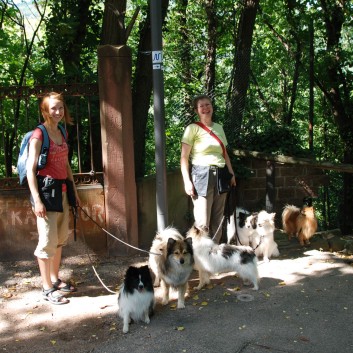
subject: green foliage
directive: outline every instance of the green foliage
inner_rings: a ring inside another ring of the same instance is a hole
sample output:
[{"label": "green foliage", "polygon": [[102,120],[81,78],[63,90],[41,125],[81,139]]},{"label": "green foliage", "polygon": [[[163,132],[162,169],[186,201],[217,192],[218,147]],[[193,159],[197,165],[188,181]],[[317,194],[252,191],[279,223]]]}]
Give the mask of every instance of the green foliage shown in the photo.
[{"label": "green foliage", "polygon": [[[352,120],[353,80],[353,45],[353,9],[351,4],[344,3],[345,9],[339,44],[334,50],[328,50],[324,13],[318,1],[281,2],[274,0],[261,1],[252,41],[250,84],[248,88],[244,112],[240,126],[236,124],[238,118],[225,115],[228,107],[236,102],[227,101],[227,95],[232,79],[232,71],[235,52],[237,27],[241,19],[243,3],[230,0],[216,1],[217,38],[216,59],[216,85],[214,95],[216,120],[224,125],[230,148],[240,148],[270,153],[301,157],[314,157],[318,160],[342,162],[347,142],[343,139],[329,101],[330,95],[323,96],[322,87],[330,87],[332,79],[327,73],[327,69],[338,62],[340,84],[334,89],[340,90],[343,108]],[[190,98],[205,91],[205,71],[207,48],[207,19],[204,0],[183,2],[188,5],[184,10],[181,1],[170,1],[167,18],[163,26],[164,78],[165,98],[166,154],[167,169],[179,168],[180,140],[184,127],[193,115],[190,105]],[[49,8],[41,28],[36,37],[25,77],[25,85],[50,83],[97,82],[97,48],[101,31],[104,2],[96,0],[88,2],[72,0],[59,1],[49,0]],[[10,6],[5,9],[2,1],[0,5],[2,16],[0,43],[0,79],[2,87],[18,85],[30,35],[30,26],[24,28],[12,19],[20,19],[22,15],[16,7]],[[312,20],[314,28],[314,68],[315,72],[314,103],[314,150],[309,153],[309,27]],[[127,1],[126,24],[130,21],[137,5],[142,7],[128,41],[133,53],[133,63],[137,55],[139,30],[149,11],[148,2],[144,0]],[[1,101],[1,109],[3,137],[0,143],[0,173],[4,174],[4,145],[15,126],[14,120],[15,100],[5,99]],[[28,108],[21,102],[17,141],[38,122],[38,103],[34,99],[28,101]],[[146,175],[153,174],[155,170],[154,121],[150,111],[147,123],[145,150]],[[330,194],[331,216],[336,219],[336,205],[341,196],[342,182],[340,177],[330,173]],[[89,130],[83,126],[81,134],[86,169],[89,153],[86,148],[89,137]],[[292,96],[296,66],[296,53],[300,59],[298,80],[294,97]],[[234,158],[232,162],[237,166],[237,173],[246,176],[248,171],[242,169],[240,160]],[[87,125],[87,113],[80,103],[82,125]],[[290,125],[286,123],[293,98],[293,108]],[[89,7],[82,26],[83,7],[89,3]],[[69,102],[71,111],[75,112],[75,102]],[[78,158],[76,152],[73,157],[78,170]],[[337,6],[337,1],[328,2],[329,7]],[[92,114],[97,118],[99,113],[97,108]],[[72,143],[77,149],[77,139]]]},{"label": "green foliage", "polygon": [[257,151],[279,155],[283,155],[301,157],[309,157],[310,153],[302,147],[300,140],[291,127],[281,125],[275,123],[271,123],[265,128],[252,129],[241,135],[238,142],[238,148],[243,149]]}]

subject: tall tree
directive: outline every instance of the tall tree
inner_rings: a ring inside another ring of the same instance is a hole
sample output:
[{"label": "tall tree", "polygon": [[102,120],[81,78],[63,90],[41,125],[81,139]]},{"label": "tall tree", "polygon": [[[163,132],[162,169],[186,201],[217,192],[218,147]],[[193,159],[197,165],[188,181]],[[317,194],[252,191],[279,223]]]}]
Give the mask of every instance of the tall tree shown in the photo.
[{"label": "tall tree", "polygon": [[[326,45],[326,58],[323,70],[319,75],[321,82],[317,82],[331,106],[332,113],[338,129],[343,144],[344,152],[343,163],[353,164],[353,102],[351,94],[353,88],[351,81],[347,76],[348,75],[342,67],[342,63],[345,61],[345,56],[341,46],[342,34],[342,29],[345,19],[345,13],[348,13],[348,6],[351,6],[350,1],[340,0],[342,1],[333,0],[335,1],[320,0],[324,18],[327,38]],[[340,215],[341,222],[340,226],[343,234],[351,234],[353,227],[353,173],[344,173],[343,180],[343,196]]]},{"label": "tall tree", "polygon": [[50,5],[51,11],[50,17],[46,23],[47,45],[47,56],[51,64],[53,71],[53,75],[59,78],[60,58],[64,69],[65,76],[64,83],[83,82],[85,73],[87,70],[87,66],[84,71],[84,66],[87,60],[84,60],[84,51],[91,47],[95,49],[99,38],[97,33],[94,41],[92,41],[93,35],[88,39],[87,35],[90,27],[92,35],[93,23],[95,19],[94,16],[97,12],[92,10],[93,4],[93,0],[68,0],[58,2],[52,1]]},{"label": "tall tree", "polygon": [[125,24],[126,4],[126,0],[106,0],[105,3],[103,19],[102,28],[101,44],[103,45],[107,44],[112,45],[125,45],[127,40],[126,35]]},{"label": "tall tree", "polygon": [[[30,30],[28,28],[25,17],[18,6],[13,1],[9,2],[3,2],[3,16],[6,16],[19,30],[23,39],[23,51],[21,54],[21,58],[15,58],[19,61],[16,64],[20,63],[19,71],[10,73],[20,93],[25,84],[26,76],[30,63],[33,52],[36,37],[40,28],[45,15],[47,4],[47,0],[45,0],[41,7],[38,1],[34,1],[34,7],[38,14],[39,19],[35,27]],[[5,126],[3,131],[4,137],[3,139],[4,143],[5,169],[5,173],[8,177],[12,176],[13,152],[18,131],[17,130],[20,116],[21,100],[20,94],[14,101],[14,107],[13,121]]]},{"label": "tall tree", "polygon": [[178,55],[181,68],[181,77],[182,87],[185,91],[183,98],[183,110],[185,113],[184,119],[186,125],[192,122],[192,115],[191,102],[193,93],[190,88],[190,84],[192,83],[192,58],[190,42],[190,29],[188,25],[188,17],[187,12],[189,1],[187,0],[177,0],[175,12],[176,12],[176,18],[177,24],[179,28],[179,35],[177,38],[177,47],[181,49],[175,53],[177,57]]},{"label": "tall tree", "polygon": [[213,97],[215,93],[215,86],[216,78],[215,80],[216,70],[216,61],[217,39],[217,21],[216,0],[205,0],[205,6],[207,17],[207,27],[208,39],[206,57],[205,82],[206,80],[206,93],[211,97]]},{"label": "tall tree", "polygon": [[246,97],[250,76],[250,62],[252,43],[252,39],[256,16],[259,4],[259,0],[245,0],[243,3],[243,7],[238,25],[235,46],[235,53],[232,73],[230,85],[230,91],[227,98],[227,115],[233,122],[233,127],[235,131],[239,131],[242,123]]}]

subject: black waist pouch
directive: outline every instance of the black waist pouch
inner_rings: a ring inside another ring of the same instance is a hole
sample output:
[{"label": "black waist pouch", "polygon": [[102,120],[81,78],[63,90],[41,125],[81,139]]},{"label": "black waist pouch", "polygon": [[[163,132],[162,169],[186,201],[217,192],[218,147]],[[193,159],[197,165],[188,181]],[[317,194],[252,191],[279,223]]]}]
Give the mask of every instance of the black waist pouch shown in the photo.
[{"label": "black waist pouch", "polygon": [[[46,207],[46,211],[53,212],[63,212],[62,186],[65,180],[54,179],[49,177],[37,176],[38,189],[41,200]],[[31,199],[32,206],[34,206],[34,202],[31,194]]]},{"label": "black waist pouch", "polygon": [[218,193],[220,194],[229,192],[231,188],[230,183],[231,179],[233,176],[234,175],[230,173],[226,165],[224,168],[218,168],[217,171],[217,183]]}]

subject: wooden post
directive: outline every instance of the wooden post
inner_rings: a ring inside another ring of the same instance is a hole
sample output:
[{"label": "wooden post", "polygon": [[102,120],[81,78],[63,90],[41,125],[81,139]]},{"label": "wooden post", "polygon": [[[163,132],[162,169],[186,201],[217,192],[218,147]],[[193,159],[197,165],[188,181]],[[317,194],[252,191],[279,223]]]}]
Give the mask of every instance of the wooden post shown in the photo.
[{"label": "wooden post", "polygon": [[[104,188],[106,223],[106,229],[116,237],[134,246],[138,245],[137,197],[136,189],[134,159],[131,84],[131,50],[126,46],[117,46],[105,45],[98,48],[98,62],[100,109],[102,145],[102,153],[104,180]],[[108,235],[108,255],[114,255],[132,253],[130,248]]]},{"label": "wooden post", "polygon": [[266,161],[266,211],[270,213],[272,213],[274,209],[275,205],[275,165],[274,163],[270,161]]}]

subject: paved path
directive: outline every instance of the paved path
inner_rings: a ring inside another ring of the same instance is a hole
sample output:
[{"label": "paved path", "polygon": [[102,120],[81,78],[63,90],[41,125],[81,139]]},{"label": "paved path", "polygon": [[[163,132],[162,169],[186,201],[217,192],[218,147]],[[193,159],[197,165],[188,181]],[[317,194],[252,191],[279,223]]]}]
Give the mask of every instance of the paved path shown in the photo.
[{"label": "paved path", "polygon": [[[209,353],[270,353],[285,352],[316,353],[353,353],[353,257],[315,250],[325,245],[317,238],[310,250],[301,248],[295,240],[290,243],[283,236],[278,242],[281,256],[266,263],[258,262],[261,279],[259,292],[243,286],[241,280],[233,274],[219,276],[212,281],[212,286],[198,292],[191,290],[184,310],[175,310],[175,300],[165,307],[158,305],[149,325],[138,323],[131,325],[129,334],[122,334],[122,320],[117,317],[117,299],[115,294],[108,294],[96,278],[84,256],[64,260],[64,278],[73,277],[79,285],[79,291],[74,295],[70,295],[70,304],[62,306],[52,306],[39,297],[40,280],[35,262],[19,264],[0,263],[0,350],[9,353],[72,353]],[[135,263],[137,258],[131,257],[127,259],[113,258],[100,263],[97,269],[103,280],[113,289],[130,262]],[[196,272],[189,283],[192,288],[198,284]],[[157,300],[161,297],[157,288]]]},{"label": "paved path", "polygon": [[[129,334],[95,348],[94,353],[132,352],[137,353],[185,353],[205,353],[209,352],[232,353],[298,352],[313,353],[353,352],[353,260],[317,250],[303,251],[294,245],[281,250],[288,255],[284,258],[272,260],[268,263],[258,263],[261,279],[259,292],[244,288],[238,278],[229,275],[218,278],[212,282],[214,286],[198,292],[191,291],[185,310],[174,310],[170,307],[158,307],[155,315],[152,319],[150,325],[133,324]],[[189,285],[195,285],[196,281],[192,280]]]}]

